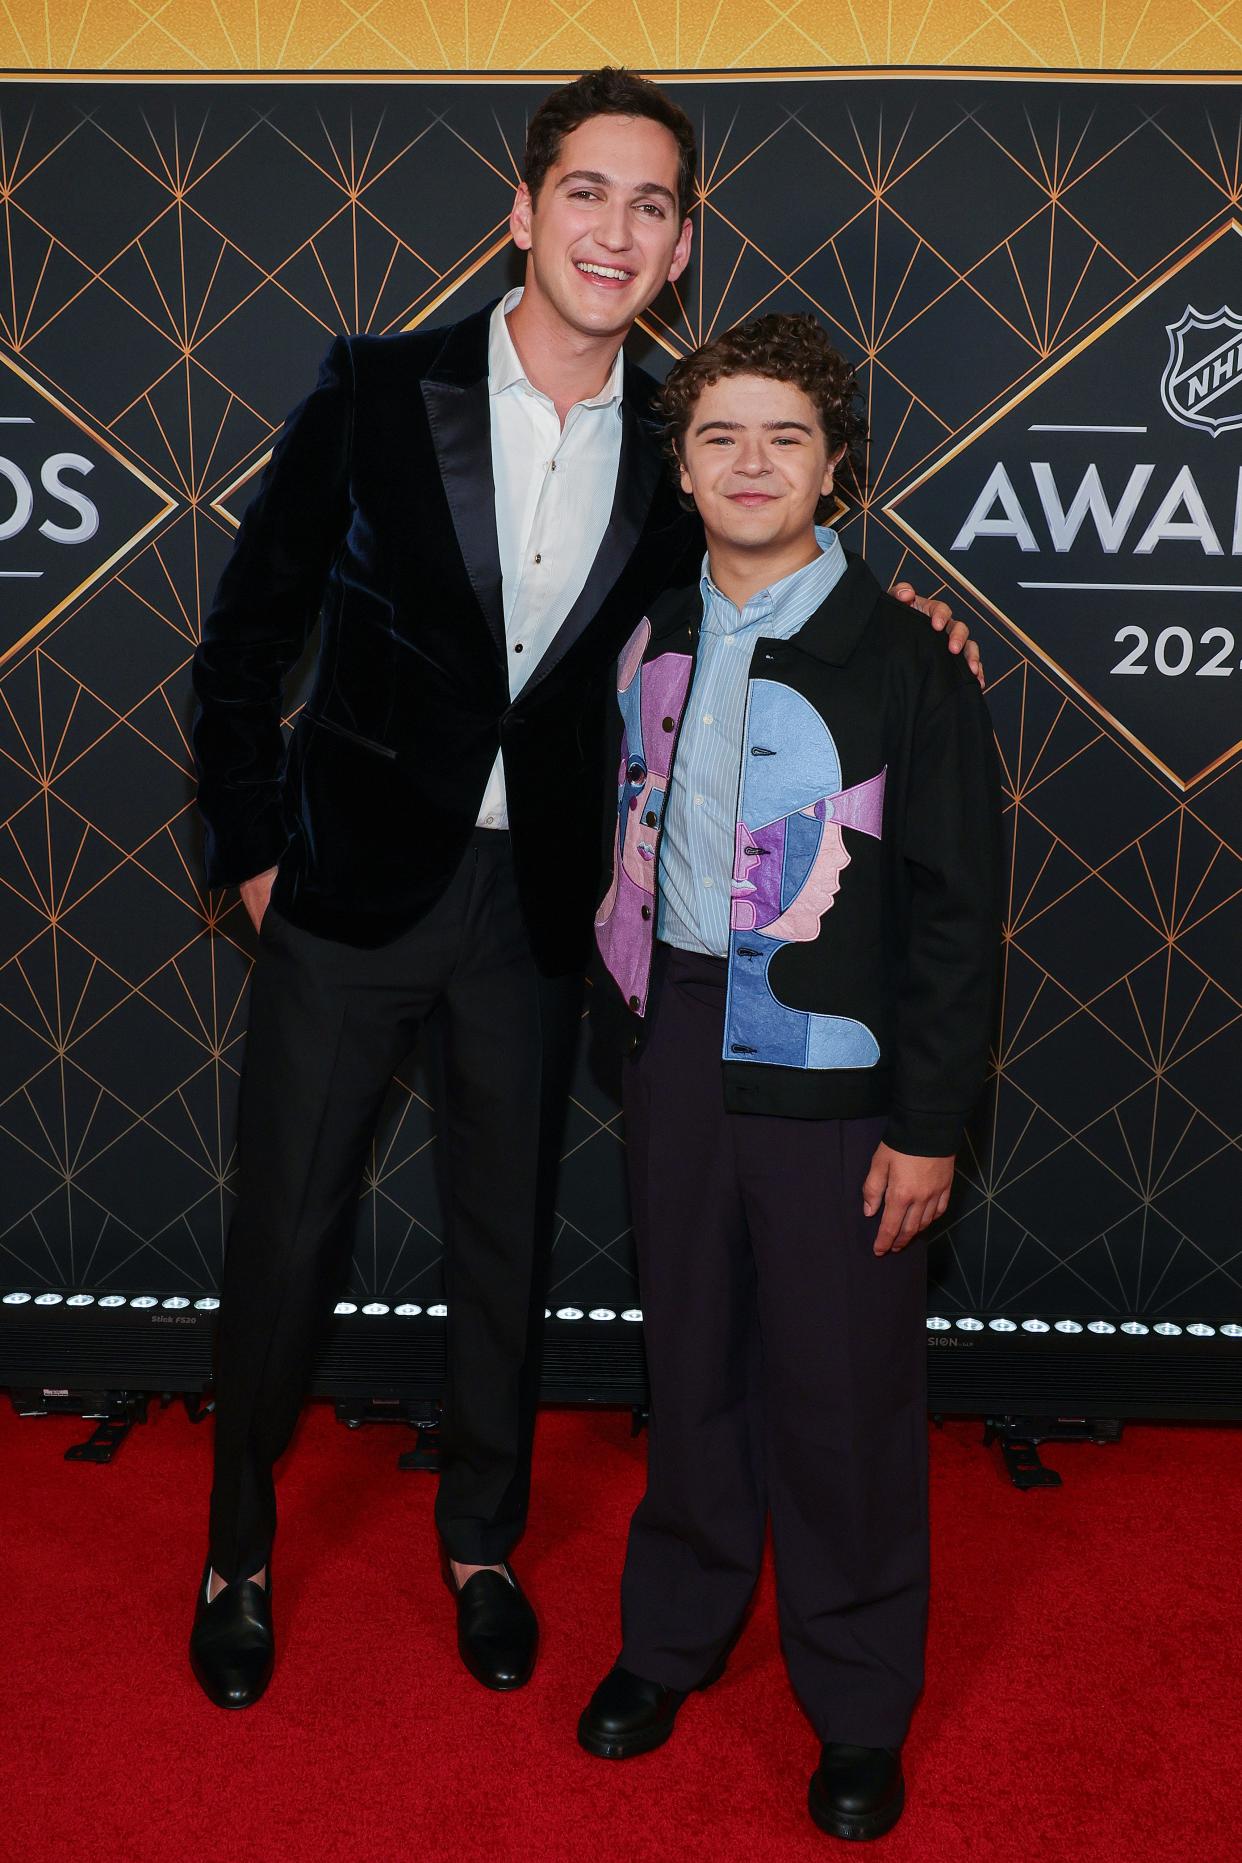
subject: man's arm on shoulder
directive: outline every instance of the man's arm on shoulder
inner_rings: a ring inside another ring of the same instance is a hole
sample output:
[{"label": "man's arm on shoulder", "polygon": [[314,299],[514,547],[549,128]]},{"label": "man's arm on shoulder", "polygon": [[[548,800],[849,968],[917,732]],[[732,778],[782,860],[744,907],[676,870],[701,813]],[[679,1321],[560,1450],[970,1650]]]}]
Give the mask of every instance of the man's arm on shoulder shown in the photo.
[{"label": "man's arm on shoulder", "polygon": [[948,603],[937,598],[918,596],[911,584],[903,580],[893,584],[889,592],[895,599],[915,609],[929,620],[933,629],[946,633],[946,645],[951,654],[964,654],[965,660],[981,689],[984,685],[984,671],[979,645],[971,636],[967,622],[954,619],[952,609]]},{"label": "man's arm on shoulder", "polygon": [[193,730],[199,806],[205,825],[205,861],[208,886],[216,887],[266,876],[279,860],[287,839],[280,794],[286,752],[280,724],[284,676],[299,658],[318,617],[327,571],[349,525],[349,460],[353,413],[352,359],[347,341],[338,337],[323,362],[316,387],[289,417],[244,517],[203,627],[192,670],[198,708]]},{"label": "man's arm on shoulder", "polygon": [[893,1103],[889,1123],[864,1187],[864,1210],[872,1215],[883,1199],[884,1213],[875,1253],[901,1248],[946,1208],[961,1131],[984,1083],[991,1031],[1001,932],[1001,879],[1000,782],[990,717],[978,688],[961,676],[929,682],[934,693],[916,726],[905,820],[897,826],[910,892],[908,941],[896,1009],[896,1044]]}]

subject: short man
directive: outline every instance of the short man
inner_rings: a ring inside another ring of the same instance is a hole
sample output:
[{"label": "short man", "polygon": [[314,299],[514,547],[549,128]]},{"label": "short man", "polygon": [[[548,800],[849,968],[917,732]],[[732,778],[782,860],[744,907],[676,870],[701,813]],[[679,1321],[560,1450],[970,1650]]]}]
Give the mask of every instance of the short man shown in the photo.
[{"label": "short man", "polygon": [[[208,1558],[190,1644],[194,1672],[213,1702],[239,1708],[259,1699],[274,1663],[269,1574],[276,1519],[272,1466],[289,1440],[323,1330],[346,1275],[364,1162],[388,1082],[433,1009],[442,1041],[446,1090],[440,1138],[447,1164],[448,1369],[437,1519],[464,1663],[489,1688],[520,1687],[535,1662],[536,1619],[507,1562],[525,1521],[556,1156],[599,867],[599,752],[610,663],[670,566],[701,553],[701,539],[665,483],[646,411],[655,385],[620,354],[633,320],[689,260],[696,149],[687,117],[648,82],[605,69],[556,91],[533,116],[510,226],[527,259],[524,290],[450,328],[336,340],[310,397],[289,418],[223,575],[194,666],[200,710],[195,732],[210,885],[237,884],[260,936],[239,1122],[240,1194],[227,1249],[217,1361],[216,1455]],[[312,692],[286,752],[280,730],[282,684],[323,608],[323,630]]]},{"label": "short man", "polygon": [[908,1245],[947,1205],[962,1125],[984,1081],[999,933],[999,790],[989,718],[979,690],[816,520],[841,461],[864,437],[851,374],[812,319],[771,315],[727,333],[675,367],[661,395],[667,442],[708,534],[702,580],[663,594],[622,653],[617,677],[624,732],[613,883],[596,919],[603,959],[640,1022],[625,1077],[626,1131],[652,1401],[648,1488],[632,1522],[622,1590],[623,1651],[580,1720],[580,1742],[598,1756],[624,1759],[662,1743],[686,1694],[720,1675],[757,1577],[771,1508],[782,1640],[793,1683],[824,1744],[809,1803],[817,1824],[843,1838],[875,1838],[897,1821],[904,1795],[899,1751],[921,1683],[927,1584],[924,1249]]}]

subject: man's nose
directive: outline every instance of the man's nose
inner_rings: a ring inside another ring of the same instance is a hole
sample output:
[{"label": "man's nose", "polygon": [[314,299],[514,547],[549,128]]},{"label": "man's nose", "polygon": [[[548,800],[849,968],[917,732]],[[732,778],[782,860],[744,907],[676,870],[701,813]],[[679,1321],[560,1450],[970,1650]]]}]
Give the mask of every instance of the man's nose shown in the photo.
[{"label": "man's nose", "polygon": [[767,475],[772,469],[771,464],[764,454],[761,445],[756,441],[743,443],[735,456],[734,471],[744,476],[753,477]]},{"label": "man's nose", "polygon": [[632,245],[634,236],[629,210],[623,201],[612,202],[596,222],[596,241],[605,249],[614,253],[626,252]]}]

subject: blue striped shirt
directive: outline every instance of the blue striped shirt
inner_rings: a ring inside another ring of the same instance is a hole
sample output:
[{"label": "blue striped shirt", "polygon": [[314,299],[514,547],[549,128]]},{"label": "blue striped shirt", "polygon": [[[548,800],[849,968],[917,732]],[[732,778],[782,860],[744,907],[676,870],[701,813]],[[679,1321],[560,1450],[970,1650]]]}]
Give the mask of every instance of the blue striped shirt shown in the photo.
[{"label": "blue striped shirt", "polygon": [[822,604],[846,569],[846,557],[834,530],[815,527],[822,554],[811,563],[756,594],[740,612],[712,583],[705,556],[701,581],[703,613],[695,673],[678,742],[675,768],[664,810],[659,875],[658,938],[685,950],[713,956],[727,956],[740,760],[751,655],[757,638],[791,639]]}]

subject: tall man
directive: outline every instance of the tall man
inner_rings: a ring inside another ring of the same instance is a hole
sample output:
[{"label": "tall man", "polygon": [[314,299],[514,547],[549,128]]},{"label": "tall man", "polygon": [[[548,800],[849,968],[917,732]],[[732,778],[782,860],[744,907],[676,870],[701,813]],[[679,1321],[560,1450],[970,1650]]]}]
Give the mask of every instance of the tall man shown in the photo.
[{"label": "tall man", "polygon": [[792,1680],[824,1744],[809,1803],[817,1823],[840,1838],[876,1838],[897,1821],[905,1797],[899,1753],[920,1683],[927,1585],[925,1258],[911,1240],[946,1207],[962,1125],[984,1081],[1000,922],[999,790],[988,711],[966,670],[939,652],[817,518],[843,456],[864,437],[851,373],[811,319],[771,315],[729,332],[674,367],[662,394],[668,444],[708,535],[701,579],[656,601],[619,659],[618,688],[624,731],[613,884],[596,919],[603,957],[640,1023],[625,1080],[626,1132],[652,1403],[648,1488],[632,1522],[622,1590],[623,1650],[581,1718],[580,1742],[599,1757],[629,1758],[666,1740],[686,1693],[718,1677],[757,1578],[771,1508],[782,1638]]},{"label": "tall man", "polygon": [[[520,1687],[534,1666],[537,1623],[507,1561],[525,1522],[554,1170],[598,870],[598,766],[609,663],[665,575],[700,552],[702,540],[665,485],[647,408],[655,385],[620,354],[633,320],[689,260],[695,151],[689,120],[650,83],[606,69],[556,91],[533,116],[510,226],[527,258],[524,289],[451,328],[336,341],[311,395],[291,416],[240,531],[196,655],[197,753],[210,885],[238,884],[260,936],[240,1111],[238,1203],[227,1250],[218,1351],[216,1449],[209,1553],[190,1643],[196,1677],[220,1706],[246,1707],[264,1691],[273,1664],[270,1558],[276,1518],[272,1468],[292,1432],[318,1340],[345,1275],[365,1158],[387,1083],[435,1009],[446,1079],[448,1368],[437,1517],[463,1661],[484,1685]],[[280,730],[282,682],[324,610],[314,684],[286,757]]]}]

